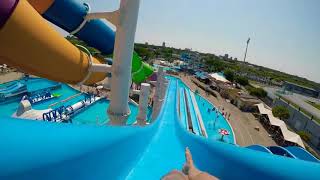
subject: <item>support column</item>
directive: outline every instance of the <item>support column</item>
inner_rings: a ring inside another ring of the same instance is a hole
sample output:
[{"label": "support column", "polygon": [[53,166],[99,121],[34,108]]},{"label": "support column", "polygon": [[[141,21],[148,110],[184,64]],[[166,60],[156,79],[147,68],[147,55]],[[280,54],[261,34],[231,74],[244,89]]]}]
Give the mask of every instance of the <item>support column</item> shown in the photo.
[{"label": "support column", "polygon": [[154,121],[158,115],[159,111],[160,111],[163,99],[162,97],[161,99],[163,88],[163,67],[159,67],[158,70],[157,75],[157,79],[155,92],[153,106],[152,117],[152,121]]},{"label": "support column", "polygon": [[150,91],[150,84],[144,83],[142,83],[139,97],[139,113],[137,117],[137,124],[140,125],[146,125],[147,115],[148,107],[148,103]]},{"label": "support column", "polygon": [[128,84],[131,80],[131,68],[132,60],[134,45],[134,39],[136,30],[138,15],[140,0],[121,0],[120,8],[118,12],[118,17],[116,25],[117,29],[116,31],[116,35],[114,55],[114,59],[112,67],[111,90],[110,106],[107,111],[109,115],[111,125],[125,125],[127,119],[130,114],[130,111],[128,103],[129,97],[129,88],[130,88]]}]

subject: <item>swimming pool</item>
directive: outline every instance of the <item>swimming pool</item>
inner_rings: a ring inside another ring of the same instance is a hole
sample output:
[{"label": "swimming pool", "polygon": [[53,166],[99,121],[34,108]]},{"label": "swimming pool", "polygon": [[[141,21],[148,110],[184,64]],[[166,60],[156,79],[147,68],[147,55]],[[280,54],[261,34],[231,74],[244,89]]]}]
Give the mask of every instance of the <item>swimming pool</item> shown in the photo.
[{"label": "swimming pool", "polygon": [[153,66],[157,71],[159,67],[163,67],[164,72],[165,71],[169,71],[168,70],[174,71],[174,69],[170,67],[160,65],[156,64],[153,65]]},{"label": "swimming pool", "polygon": [[[73,123],[80,124],[93,124],[104,125],[109,122],[109,118],[107,112],[106,113],[108,106],[109,108],[110,101],[105,99],[103,99],[96,102],[83,111],[76,115],[72,118]],[[131,111],[131,113],[127,121],[127,125],[130,125],[134,123],[138,114],[138,110],[139,108],[135,105],[129,103],[129,107]],[[149,121],[150,120],[151,114],[151,110],[149,107],[147,115]]]},{"label": "swimming pool", "polygon": [[[234,137],[234,135],[231,127],[227,121],[220,112],[212,111],[213,108],[216,109],[213,105],[201,96],[197,94],[196,95],[196,99],[203,121],[205,127],[208,135],[209,140],[210,139],[219,140],[221,139],[221,135],[219,133],[219,129],[223,128],[229,131],[230,135],[227,136],[223,138],[223,141],[227,143],[234,144],[235,144]],[[207,110],[210,109],[210,111]]]},{"label": "swimming pool", "polygon": [[[223,138],[223,142],[229,143],[231,144],[235,144],[235,140],[232,128],[225,118],[224,118],[220,112],[216,113],[215,111],[212,111],[213,108],[216,109],[216,107],[204,98],[197,94],[191,91],[189,93],[189,87],[184,84],[179,78],[178,81],[179,89],[183,88],[187,90],[187,95],[190,96],[190,93],[194,93],[199,110],[209,139],[217,140],[221,140],[221,136],[219,133],[219,129],[223,128],[229,131],[230,135],[226,136]],[[190,112],[191,117],[195,117],[196,116],[195,112],[193,108],[191,108]],[[199,124],[193,122],[195,127],[199,126]],[[180,122],[184,123],[187,121],[182,121]],[[169,79],[171,78],[175,78],[173,77],[169,77]],[[188,103],[191,105],[192,107],[192,103]],[[183,126],[186,127],[185,123]],[[181,89],[180,92],[182,92]],[[207,110],[210,109],[210,111]]]},{"label": "swimming pool", "polygon": [[[85,99],[85,94],[78,91],[67,85],[68,84],[58,83],[40,78],[30,78],[27,82],[23,79],[19,81],[26,83],[28,91],[35,92],[41,90],[45,88],[53,88],[52,93],[60,95],[58,98],[54,98],[40,103],[33,104],[31,108],[38,110],[53,109],[57,108],[61,106],[66,106],[74,104],[80,101]],[[109,120],[109,118],[106,111],[109,105],[109,101],[105,99],[101,99],[77,114],[72,117],[72,122],[75,124],[106,124]],[[22,97],[18,96],[0,104],[0,117],[10,117],[18,108],[21,98]],[[131,113],[127,121],[128,126],[129,125],[134,123],[137,115],[138,115],[138,106],[129,103],[129,107],[131,111]],[[151,113],[152,112],[151,108],[148,108],[148,114],[147,112],[148,121],[150,121]],[[59,88],[56,88],[57,84],[59,84]],[[16,81],[12,82],[9,83],[18,82]],[[75,96],[72,98],[69,97]],[[68,100],[65,99],[71,98]]]},{"label": "swimming pool", "polygon": [[20,80],[20,82],[24,82],[26,84],[27,88],[29,94],[31,94],[35,92],[47,89],[54,89],[59,88],[60,84],[60,83],[44,79],[40,78],[24,78]]}]

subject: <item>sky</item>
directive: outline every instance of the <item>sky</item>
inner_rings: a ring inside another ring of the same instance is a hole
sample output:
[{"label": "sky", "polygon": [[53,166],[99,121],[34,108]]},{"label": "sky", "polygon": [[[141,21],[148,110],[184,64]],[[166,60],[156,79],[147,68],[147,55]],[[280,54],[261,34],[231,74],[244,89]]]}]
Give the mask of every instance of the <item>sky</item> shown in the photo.
[{"label": "sky", "polygon": [[[198,51],[212,53],[219,55],[228,54],[239,59],[243,59],[247,38],[251,38],[248,51],[247,61],[251,63],[268,67],[292,74],[301,76],[320,83],[320,0],[141,0],[138,23],[135,41],[141,43],[147,42],[151,44],[161,45],[164,41],[168,47],[185,48],[191,48]],[[82,2],[88,2],[92,8],[92,12],[110,11],[115,10],[119,7],[119,0],[78,0]]]}]

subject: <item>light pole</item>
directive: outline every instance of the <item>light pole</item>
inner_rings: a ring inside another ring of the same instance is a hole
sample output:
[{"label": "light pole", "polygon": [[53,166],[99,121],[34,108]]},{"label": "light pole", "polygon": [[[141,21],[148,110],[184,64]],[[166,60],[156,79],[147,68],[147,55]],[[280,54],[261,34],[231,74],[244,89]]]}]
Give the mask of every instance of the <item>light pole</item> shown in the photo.
[{"label": "light pole", "polygon": [[246,62],[246,58],[247,54],[248,46],[250,42],[250,37],[249,37],[246,43],[246,47],[244,59],[244,64]]}]

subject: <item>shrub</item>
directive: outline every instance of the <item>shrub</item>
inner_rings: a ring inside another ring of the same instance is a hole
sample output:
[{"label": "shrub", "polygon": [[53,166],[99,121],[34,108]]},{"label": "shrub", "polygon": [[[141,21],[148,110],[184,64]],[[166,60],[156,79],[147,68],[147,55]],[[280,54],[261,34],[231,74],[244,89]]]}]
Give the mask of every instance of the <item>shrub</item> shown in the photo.
[{"label": "shrub", "polygon": [[233,82],[234,78],[234,72],[228,69],[224,71],[224,75],[228,81],[229,80],[231,82]]},{"label": "shrub", "polygon": [[255,97],[263,98],[267,96],[267,92],[263,89],[262,88],[258,88],[250,87],[248,90],[250,95],[257,96]]},{"label": "shrub", "polygon": [[245,77],[239,76],[238,75],[235,79],[236,82],[243,86],[245,86],[249,84],[249,82],[247,78]]},{"label": "shrub", "polygon": [[300,136],[303,140],[307,142],[310,141],[311,137],[311,134],[305,131],[300,131],[299,130],[298,135],[300,135]]},{"label": "shrub", "polygon": [[290,115],[289,111],[286,107],[282,106],[276,106],[272,108],[272,112],[274,116],[279,118],[283,120],[284,119],[289,119]]}]

